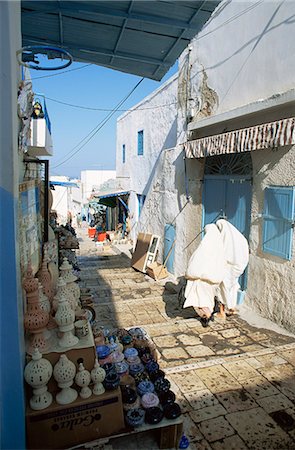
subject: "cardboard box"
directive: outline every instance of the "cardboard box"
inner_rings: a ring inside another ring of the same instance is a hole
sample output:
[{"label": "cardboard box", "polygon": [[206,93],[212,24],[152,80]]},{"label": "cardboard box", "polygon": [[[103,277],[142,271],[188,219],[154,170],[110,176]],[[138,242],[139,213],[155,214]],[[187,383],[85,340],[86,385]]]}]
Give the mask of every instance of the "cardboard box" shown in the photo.
[{"label": "cardboard box", "polygon": [[63,449],[90,442],[99,438],[109,436],[117,433],[125,428],[121,392],[119,388],[113,391],[108,391],[98,397],[93,395],[88,399],[84,400],[80,398],[68,405],[59,405],[55,402],[49,407],[41,411],[33,411],[28,406],[26,417],[27,443],[27,448],[40,450],[47,449]]},{"label": "cardboard box", "polygon": [[146,268],[146,272],[149,276],[157,281],[158,280],[163,279],[168,277],[168,273],[166,267],[165,267],[161,264],[155,261]]}]

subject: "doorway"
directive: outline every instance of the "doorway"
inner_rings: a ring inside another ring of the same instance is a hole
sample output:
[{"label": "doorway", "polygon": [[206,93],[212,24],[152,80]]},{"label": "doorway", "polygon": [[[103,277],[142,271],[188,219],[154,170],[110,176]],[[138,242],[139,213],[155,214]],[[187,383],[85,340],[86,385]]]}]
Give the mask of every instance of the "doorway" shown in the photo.
[{"label": "doorway", "polygon": [[[224,218],[237,228],[248,240],[250,232],[251,210],[252,180],[252,163],[250,153],[231,155],[215,156],[207,158],[205,165],[204,183],[203,192],[203,227],[209,223],[213,223],[220,218]],[[247,270],[240,278],[241,289],[245,290],[247,285]]]}]

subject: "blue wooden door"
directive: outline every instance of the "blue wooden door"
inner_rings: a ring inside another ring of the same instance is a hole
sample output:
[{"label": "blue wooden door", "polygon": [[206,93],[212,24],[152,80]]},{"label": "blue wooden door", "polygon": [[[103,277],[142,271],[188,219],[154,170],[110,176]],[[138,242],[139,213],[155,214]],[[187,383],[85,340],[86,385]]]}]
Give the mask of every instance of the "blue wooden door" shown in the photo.
[{"label": "blue wooden door", "polygon": [[[251,178],[237,175],[208,175],[204,177],[203,202],[203,226],[209,223],[215,222],[219,218],[225,218],[231,223],[248,239],[250,230],[251,208]],[[242,289],[245,290],[247,283],[247,271],[241,276],[239,281]]]},{"label": "blue wooden door", "polygon": [[175,226],[171,224],[167,224],[165,225],[164,234],[164,262],[165,262],[167,258],[166,267],[169,273],[174,274],[174,267],[175,247],[175,243],[174,245],[175,237]]}]

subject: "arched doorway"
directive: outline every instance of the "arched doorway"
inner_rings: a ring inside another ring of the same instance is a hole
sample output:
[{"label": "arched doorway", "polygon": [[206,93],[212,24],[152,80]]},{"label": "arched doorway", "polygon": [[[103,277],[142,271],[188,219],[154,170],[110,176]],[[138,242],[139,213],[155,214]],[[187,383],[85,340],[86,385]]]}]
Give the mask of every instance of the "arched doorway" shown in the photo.
[{"label": "arched doorway", "polygon": [[[219,218],[225,218],[231,223],[248,239],[250,231],[251,212],[252,174],[252,163],[251,154],[247,152],[248,153],[219,155],[206,158],[204,173],[203,202],[203,226],[209,223],[215,222]],[[246,288],[247,280],[246,272],[241,278],[240,283],[243,290]]]}]

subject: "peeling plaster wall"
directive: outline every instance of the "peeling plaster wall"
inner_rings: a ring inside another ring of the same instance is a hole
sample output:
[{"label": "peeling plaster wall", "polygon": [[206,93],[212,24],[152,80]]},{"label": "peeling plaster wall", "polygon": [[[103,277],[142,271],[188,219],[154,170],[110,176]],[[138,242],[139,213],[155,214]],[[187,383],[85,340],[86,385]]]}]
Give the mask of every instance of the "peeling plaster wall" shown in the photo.
[{"label": "peeling plaster wall", "polygon": [[293,296],[294,298],[295,274],[295,240],[293,237],[293,257],[291,262],[262,252],[262,231],[263,219],[257,216],[263,212],[264,192],[265,187],[273,185],[284,186],[290,186],[295,185],[295,147],[286,146],[273,150],[256,151],[252,153],[253,169],[253,187],[252,210],[250,244],[251,251],[249,269],[249,280],[247,292],[247,303],[260,312],[263,316],[268,318],[283,326],[287,329],[293,332],[295,331],[295,310]]},{"label": "peeling plaster wall", "polygon": [[[187,137],[186,129],[187,120],[196,123],[205,117],[221,114],[243,106],[276,96],[294,88],[294,76],[295,62],[294,58],[295,24],[294,20],[295,6],[291,1],[280,2],[274,1],[257,2],[225,1],[218,6],[207,24],[180,58],[179,69],[179,92],[183,93],[179,100],[178,123],[178,144],[184,142]],[[291,331],[295,331],[295,310],[293,298],[295,279],[295,245],[293,239],[293,260],[288,261],[262,253],[262,219],[257,216],[263,211],[264,187],[272,185],[290,186],[295,185],[294,147],[281,147],[275,151],[263,150],[252,152],[253,168],[253,188],[250,242],[250,258],[246,302],[263,315],[282,325]],[[281,106],[280,110],[274,109],[272,120],[276,120],[275,110],[285,117],[295,112]],[[206,129],[195,131],[195,138],[206,135]],[[238,128],[248,125],[242,119],[234,124]],[[257,123],[265,121],[263,114],[256,113]],[[192,108],[194,113],[192,118],[190,112]],[[190,85],[187,85],[189,75]],[[212,126],[210,132],[214,134]]]},{"label": "peeling plaster wall", "polygon": [[175,148],[167,150],[161,153],[153,179],[151,187],[146,199],[144,207],[141,214],[138,226],[138,230],[144,232],[151,232],[159,235],[161,239],[159,251],[159,260],[163,262],[164,228],[166,224],[173,224],[176,228],[176,237],[174,267],[174,275],[178,277],[184,275],[186,270],[188,260],[201,238],[200,236],[196,237],[201,227],[201,193],[200,186],[203,170],[203,162],[192,160],[187,163],[187,177],[190,188],[190,194],[188,200],[186,196],[185,185],[185,177],[183,153],[181,145]]},{"label": "peeling plaster wall", "polygon": [[[131,238],[135,239],[138,232],[138,205],[137,194],[146,195],[149,191],[163,150],[176,146],[177,99],[177,74],[171,78],[162,86],[118,119],[117,124],[116,168],[117,174],[117,179],[120,183],[124,183],[126,190],[130,190],[129,205],[131,220]],[[143,155],[137,155],[137,138],[139,130],[143,130],[144,136],[144,146]],[[122,148],[125,144],[125,163],[123,163],[122,156]]]},{"label": "peeling plaster wall", "polygon": [[[229,2],[225,0],[219,5],[203,29],[192,42],[189,60],[191,75],[190,95],[195,101],[196,112],[203,107],[205,98],[212,102],[211,95],[202,96],[204,79],[207,86],[219,97],[213,101],[213,113],[222,113],[247,104],[294,88],[294,72],[295,68],[294,51],[295,24],[294,20],[295,6],[293,1],[266,1],[262,2],[240,1]],[[180,66],[187,62],[187,53],[182,55]]]}]

